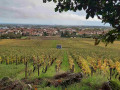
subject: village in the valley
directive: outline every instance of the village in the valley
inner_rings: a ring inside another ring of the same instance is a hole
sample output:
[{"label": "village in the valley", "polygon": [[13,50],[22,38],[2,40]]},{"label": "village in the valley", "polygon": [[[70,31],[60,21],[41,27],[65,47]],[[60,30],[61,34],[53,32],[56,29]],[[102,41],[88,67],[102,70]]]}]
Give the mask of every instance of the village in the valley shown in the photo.
[{"label": "village in the valley", "polygon": [[110,29],[111,31],[111,27],[99,27],[101,26],[97,27],[93,26],[92,27],[86,26],[65,26],[67,27],[63,26],[49,26],[45,25],[47,26],[37,25],[30,26],[28,25],[0,25],[0,37],[1,35],[12,34],[17,34],[15,35],[20,34],[22,36],[61,36],[61,32],[62,33],[68,32],[71,36],[76,37],[84,35],[84,36],[87,35],[91,36],[94,35],[99,35],[107,33]]}]

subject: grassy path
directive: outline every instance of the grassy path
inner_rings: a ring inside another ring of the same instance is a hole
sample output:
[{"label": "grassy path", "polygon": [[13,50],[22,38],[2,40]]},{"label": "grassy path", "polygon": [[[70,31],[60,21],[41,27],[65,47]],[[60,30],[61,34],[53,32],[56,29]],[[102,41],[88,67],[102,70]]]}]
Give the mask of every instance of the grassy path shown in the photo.
[{"label": "grassy path", "polygon": [[81,70],[79,66],[78,65],[74,59],[75,71],[76,72],[81,72]]},{"label": "grassy path", "polygon": [[63,57],[63,61],[61,66],[61,70],[66,71],[67,71],[71,68],[69,68],[68,56],[66,51],[64,51]]}]

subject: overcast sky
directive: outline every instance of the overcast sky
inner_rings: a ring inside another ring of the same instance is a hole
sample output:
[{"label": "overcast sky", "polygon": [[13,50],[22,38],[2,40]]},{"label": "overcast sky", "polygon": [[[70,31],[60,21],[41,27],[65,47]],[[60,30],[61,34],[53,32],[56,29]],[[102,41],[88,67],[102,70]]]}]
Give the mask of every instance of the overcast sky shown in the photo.
[{"label": "overcast sky", "polygon": [[[56,25],[87,25],[102,26],[104,25],[102,22],[95,17],[94,19],[90,18],[91,19],[86,20],[85,15],[87,14],[83,11],[73,12],[68,11],[70,12],[62,12],[64,13],[55,12],[54,9],[56,6],[56,4],[52,3],[45,3],[41,2],[44,0],[0,0],[0,23],[12,23],[29,24],[39,24]],[[107,23],[106,25],[109,26]]]}]

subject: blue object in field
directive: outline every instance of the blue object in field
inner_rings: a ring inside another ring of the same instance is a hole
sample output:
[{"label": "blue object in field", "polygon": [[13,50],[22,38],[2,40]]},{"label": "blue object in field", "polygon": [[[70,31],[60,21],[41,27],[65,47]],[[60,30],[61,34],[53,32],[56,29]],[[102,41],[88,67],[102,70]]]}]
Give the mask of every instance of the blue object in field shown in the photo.
[{"label": "blue object in field", "polygon": [[62,49],[62,46],[61,45],[57,45],[57,49]]}]

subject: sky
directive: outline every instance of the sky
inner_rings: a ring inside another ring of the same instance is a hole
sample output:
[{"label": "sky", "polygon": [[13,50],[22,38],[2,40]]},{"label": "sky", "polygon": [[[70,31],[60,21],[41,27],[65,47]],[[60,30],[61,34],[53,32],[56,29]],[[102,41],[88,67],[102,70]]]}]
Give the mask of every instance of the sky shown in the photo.
[{"label": "sky", "polygon": [[0,0],[0,23],[9,23],[13,24],[11,23],[18,24],[34,24],[51,25],[82,25],[99,26],[109,26],[109,24],[105,24],[100,21],[102,20],[98,20],[96,16],[94,19],[90,18],[91,19],[86,20],[86,13],[83,11],[71,12],[73,11],[63,12],[64,13],[55,12],[54,9],[56,6],[56,4],[52,2],[47,3],[43,3],[43,0]]}]

